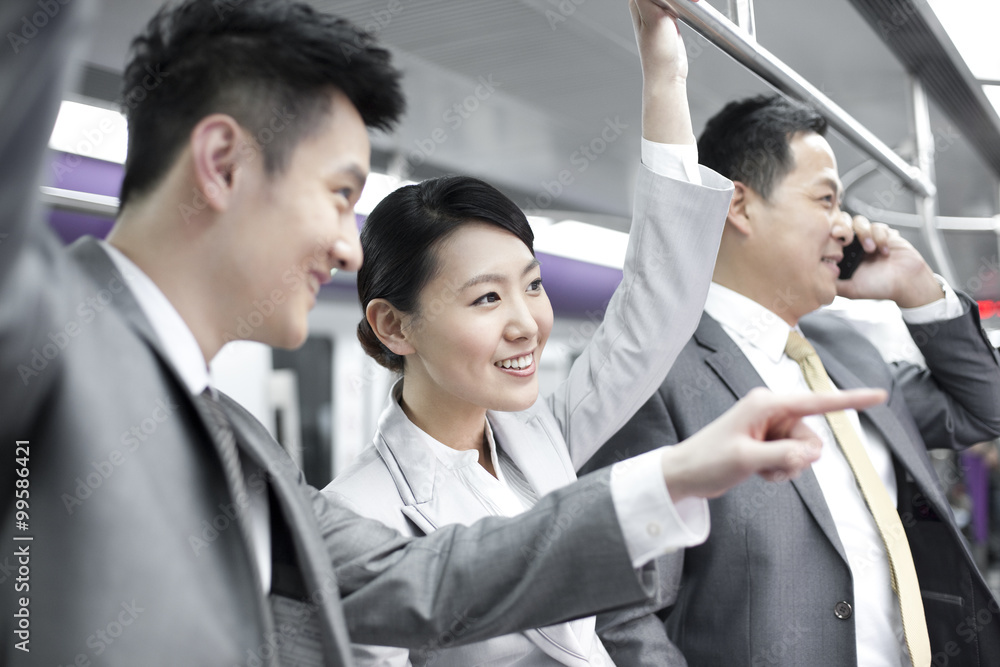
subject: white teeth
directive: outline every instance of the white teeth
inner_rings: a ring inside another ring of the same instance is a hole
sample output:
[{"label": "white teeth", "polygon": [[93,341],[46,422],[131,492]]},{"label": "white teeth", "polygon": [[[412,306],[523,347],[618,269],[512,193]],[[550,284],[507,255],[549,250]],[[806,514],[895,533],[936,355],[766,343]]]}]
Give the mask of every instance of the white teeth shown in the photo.
[{"label": "white teeth", "polygon": [[527,368],[532,365],[533,361],[532,355],[526,355],[518,358],[503,360],[504,361],[495,362],[496,367],[510,368],[518,370]]}]

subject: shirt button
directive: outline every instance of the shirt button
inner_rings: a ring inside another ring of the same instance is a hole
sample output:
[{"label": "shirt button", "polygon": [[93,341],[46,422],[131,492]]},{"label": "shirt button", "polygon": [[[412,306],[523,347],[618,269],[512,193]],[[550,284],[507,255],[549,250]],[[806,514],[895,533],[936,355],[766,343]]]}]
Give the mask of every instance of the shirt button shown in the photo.
[{"label": "shirt button", "polygon": [[837,618],[844,620],[849,619],[853,613],[852,607],[847,601],[839,601],[834,608],[834,612]]},{"label": "shirt button", "polygon": [[659,524],[654,522],[652,522],[647,525],[647,533],[652,537],[656,537],[661,533],[661,528]]}]

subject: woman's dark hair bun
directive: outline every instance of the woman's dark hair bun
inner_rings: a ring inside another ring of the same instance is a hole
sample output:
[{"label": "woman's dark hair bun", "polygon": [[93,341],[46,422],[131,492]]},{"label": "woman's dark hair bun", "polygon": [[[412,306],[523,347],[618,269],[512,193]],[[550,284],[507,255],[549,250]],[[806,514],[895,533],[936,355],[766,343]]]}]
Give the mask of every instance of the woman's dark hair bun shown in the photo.
[{"label": "woman's dark hair bun", "polygon": [[366,318],[362,318],[357,327],[357,337],[367,355],[374,359],[377,363],[393,372],[402,373],[404,365],[404,358],[392,352],[379,340]]}]

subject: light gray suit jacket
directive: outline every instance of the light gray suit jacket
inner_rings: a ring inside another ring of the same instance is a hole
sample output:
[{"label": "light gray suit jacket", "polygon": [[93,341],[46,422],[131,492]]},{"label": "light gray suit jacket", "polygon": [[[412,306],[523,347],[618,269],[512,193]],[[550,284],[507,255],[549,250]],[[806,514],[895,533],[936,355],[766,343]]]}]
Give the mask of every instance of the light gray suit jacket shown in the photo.
[{"label": "light gray suit jacket", "polygon": [[[407,540],[378,522],[361,518],[307,486],[289,458],[257,422],[231,401],[226,403],[242,455],[268,472],[249,483],[250,491],[269,494],[275,591],[299,602],[299,622],[275,628],[270,606],[251,568],[248,550],[231,522],[233,499],[211,434],[124,282],[94,240],[82,241],[68,254],[40,218],[36,197],[42,158],[62,89],[67,54],[86,3],[66,4],[19,54],[0,55],[0,209],[0,440],[5,458],[0,473],[0,662],[6,665],[85,663],[123,666],[273,664],[276,645],[306,646],[301,628],[313,621],[324,665],[350,665],[348,632],[362,642],[421,647],[453,635],[456,614],[463,620],[459,643],[564,621],[646,598],[653,582],[633,571],[609,494],[607,474],[592,476],[549,496],[516,520],[487,519],[470,528],[448,527],[425,539]],[[0,3],[0,33],[21,30],[21,18],[39,10],[33,0]],[[15,479],[27,479],[27,511],[26,529],[15,529]],[[15,441],[27,441],[27,463],[28,477],[14,476]]]},{"label": "light gray suit jacket", "polygon": [[[1000,665],[1000,610],[968,552],[928,458],[927,448],[959,448],[1000,435],[1000,367],[997,355],[982,332],[975,303],[963,296],[967,314],[954,320],[908,327],[930,370],[906,364],[888,366],[868,340],[835,316],[818,312],[801,319],[800,327],[816,349],[834,383],[840,388],[881,387],[889,391],[888,403],[861,412],[861,418],[880,432],[892,453],[899,487],[898,509],[906,530],[920,581],[933,652],[950,666]],[[713,527],[709,541],[660,563],[674,574],[665,580],[666,625],[671,638],[691,665],[801,665],[839,667],[857,664],[853,616],[834,613],[838,603],[853,604],[853,579],[834,523],[814,473],[807,471],[794,481],[772,484],[753,478],[710,503]],[[685,439],[725,411],[752,388],[765,385],[748,360],[716,321],[706,315],[659,391],[585,468],[589,470],[646,450]]]},{"label": "light gray suit jacket", "polygon": [[[632,230],[621,284],[610,301],[603,320],[565,380],[551,396],[538,399],[530,409],[517,413],[487,412],[496,442],[509,454],[539,497],[576,480],[575,472],[656,390],[696,325],[706,297],[731,195],[731,182],[706,168],[701,169],[702,186],[659,176],[643,167],[637,181]],[[359,513],[377,519],[406,534],[423,535],[453,523],[467,524],[489,514],[483,506],[426,446],[391,396],[371,446],[324,491],[332,497],[349,502]],[[482,664],[512,664],[513,656],[531,652],[530,641],[551,659],[539,664],[590,665],[589,654],[568,626],[563,625],[495,639],[482,645],[434,651],[434,664],[461,667]],[[371,657],[372,649],[358,647],[368,664],[386,664],[389,656]],[[414,663],[428,663],[428,656],[413,654]]]}]

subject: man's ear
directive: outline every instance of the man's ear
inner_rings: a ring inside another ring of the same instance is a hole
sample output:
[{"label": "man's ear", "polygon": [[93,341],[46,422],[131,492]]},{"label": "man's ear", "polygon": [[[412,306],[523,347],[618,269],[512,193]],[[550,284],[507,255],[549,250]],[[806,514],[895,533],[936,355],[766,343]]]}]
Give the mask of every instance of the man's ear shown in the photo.
[{"label": "man's ear", "polygon": [[389,350],[398,355],[403,356],[413,353],[415,349],[408,339],[404,326],[410,318],[384,299],[372,299],[366,307],[365,316],[374,333]]},{"label": "man's ear", "polygon": [[240,161],[245,145],[248,140],[245,133],[235,119],[225,114],[217,113],[204,117],[193,129],[190,136],[190,147],[193,165],[193,176],[197,190],[201,193],[208,207],[213,210],[222,212],[230,205],[236,175],[241,165]]},{"label": "man's ear", "polygon": [[734,191],[726,220],[727,226],[731,226],[735,231],[744,236],[749,236],[752,232],[752,214],[755,201],[758,196],[754,190],[740,181],[734,181]]}]

